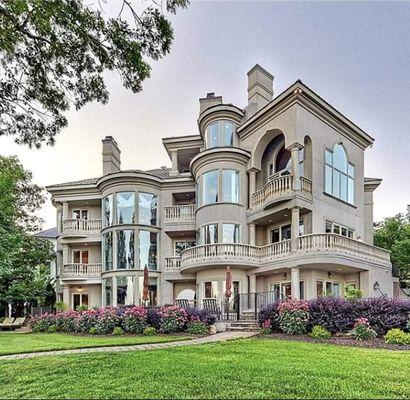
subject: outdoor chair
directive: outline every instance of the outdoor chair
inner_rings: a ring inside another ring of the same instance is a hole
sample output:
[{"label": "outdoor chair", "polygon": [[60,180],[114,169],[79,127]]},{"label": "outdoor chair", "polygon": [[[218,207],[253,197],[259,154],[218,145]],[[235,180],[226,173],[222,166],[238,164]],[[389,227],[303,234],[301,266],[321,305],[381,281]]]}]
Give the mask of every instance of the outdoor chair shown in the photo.
[{"label": "outdoor chair", "polygon": [[14,320],[14,318],[11,318],[7,317],[7,319],[6,317],[2,323],[0,323],[0,328],[3,329],[5,328],[12,329]]},{"label": "outdoor chair", "polygon": [[20,318],[16,318],[12,324],[12,329],[15,329],[20,328],[24,325],[26,318],[22,317],[18,317]]},{"label": "outdoor chair", "polygon": [[176,299],[175,302],[176,305],[182,308],[187,309],[185,308],[190,308],[189,301],[188,299]]},{"label": "outdoor chair", "polygon": [[215,298],[204,298],[203,301],[203,309],[207,310],[211,313],[214,314],[219,320],[221,317],[221,310]]}]

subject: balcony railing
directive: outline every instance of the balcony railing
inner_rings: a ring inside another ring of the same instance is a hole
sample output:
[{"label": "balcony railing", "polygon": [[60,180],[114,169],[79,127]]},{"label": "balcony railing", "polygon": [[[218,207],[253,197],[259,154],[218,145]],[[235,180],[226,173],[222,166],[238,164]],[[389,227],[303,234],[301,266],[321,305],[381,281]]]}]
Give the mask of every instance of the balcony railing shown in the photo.
[{"label": "balcony railing", "polygon": [[307,253],[322,251],[335,252],[362,258],[380,260],[386,262],[390,262],[390,252],[384,249],[356,240],[335,234],[311,234],[309,235],[305,235],[298,238],[298,252]]},{"label": "balcony railing", "polygon": [[165,222],[169,223],[170,222],[174,222],[178,223],[183,222],[191,222],[195,221],[195,205],[175,205],[171,206],[165,207]]},{"label": "balcony railing", "polygon": [[63,233],[73,233],[92,234],[99,233],[102,227],[102,219],[67,219],[63,221]]},{"label": "balcony railing", "polygon": [[276,261],[282,261],[290,258],[310,256],[344,256],[363,261],[373,262],[385,266],[390,266],[390,254],[388,251],[366,243],[335,234],[312,234],[301,236],[297,240],[296,248],[292,249],[290,240],[283,241],[263,246],[254,246],[243,244],[211,244],[196,246],[183,251],[180,259],[176,257],[167,258],[166,271],[180,271],[197,266],[203,266],[221,263],[226,264],[247,266],[252,268],[269,264]]},{"label": "balcony railing", "polygon": [[77,263],[70,264],[66,264],[62,266],[61,274],[61,278],[87,278],[100,277],[102,270],[102,264],[100,263],[87,264]]},{"label": "balcony railing", "polygon": [[181,258],[178,256],[174,256],[176,257],[170,257],[166,258],[166,260],[165,271],[170,272],[177,272],[180,270],[181,264]]},{"label": "balcony railing", "polygon": [[[290,174],[286,175],[282,175],[270,180],[265,184],[263,188],[259,190],[252,194],[251,204],[251,208],[255,208],[263,205],[268,202],[294,193],[293,184],[293,176]],[[310,180],[304,177],[300,177],[300,189],[301,193],[310,197],[312,193],[312,184]]]}]

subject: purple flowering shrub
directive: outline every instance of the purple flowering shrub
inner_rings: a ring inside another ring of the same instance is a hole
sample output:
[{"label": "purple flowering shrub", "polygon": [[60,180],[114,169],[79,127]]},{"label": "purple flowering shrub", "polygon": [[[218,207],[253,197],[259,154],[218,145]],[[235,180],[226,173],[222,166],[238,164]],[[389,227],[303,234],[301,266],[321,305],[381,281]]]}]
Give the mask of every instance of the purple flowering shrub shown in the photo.
[{"label": "purple flowering shrub", "polygon": [[168,306],[164,306],[159,309],[160,322],[160,331],[164,333],[169,333],[174,332],[183,331],[186,324],[187,324],[188,320],[187,312],[183,308],[173,305]]},{"label": "purple flowering shrub", "polygon": [[405,299],[379,298],[360,299],[350,300],[338,298],[327,297],[329,298],[320,298],[308,301],[296,300],[289,302],[271,304],[261,308],[258,317],[260,326],[266,321],[270,321],[272,331],[278,330],[280,323],[284,319],[283,312],[302,311],[308,306],[308,313],[307,328],[309,331],[315,326],[320,326],[326,329],[333,334],[338,333],[345,333],[352,330],[358,318],[366,318],[371,328],[379,335],[383,335],[390,329],[396,328],[405,329],[410,316],[410,301]]},{"label": "purple flowering shrub", "polygon": [[96,325],[95,326],[97,334],[106,335],[112,333],[116,327],[121,327],[123,319],[123,314],[120,310],[113,307],[107,307],[99,310],[99,313]]},{"label": "purple flowering shrub", "polygon": [[185,309],[187,316],[188,321],[199,321],[203,323],[208,326],[213,324],[216,320],[216,316],[206,309],[200,309],[192,307],[190,308]]}]

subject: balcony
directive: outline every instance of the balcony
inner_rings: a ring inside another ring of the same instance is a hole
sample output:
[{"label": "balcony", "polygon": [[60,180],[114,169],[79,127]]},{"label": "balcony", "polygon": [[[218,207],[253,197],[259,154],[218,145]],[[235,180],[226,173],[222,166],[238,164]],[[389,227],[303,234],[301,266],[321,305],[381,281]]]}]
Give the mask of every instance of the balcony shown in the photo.
[{"label": "balcony", "polygon": [[63,228],[62,237],[85,237],[91,235],[95,235],[100,233],[102,226],[102,219],[67,219],[63,221]]},{"label": "balcony", "polygon": [[195,205],[176,205],[165,207],[165,223],[191,223],[195,221]]},{"label": "balcony", "polygon": [[177,256],[175,257],[170,257],[166,258],[165,272],[179,272],[181,267],[181,258]]},{"label": "balcony", "polygon": [[[251,203],[251,207],[252,209],[260,207],[279,200],[285,200],[292,196],[297,192],[294,189],[294,180],[292,174],[287,174],[270,179],[264,186],[264,187],[252,194]],[[308,179],[304,177],[300,177],[300,194],[309,199],[312,197],[312,182]]]},{"label": "balcony", "polygon": [[192,247],[182,252],[180,260],[175,257],[167,259],[166,270],[174,272],[191,272],[197,269],[211,266],[224,265],[246,268],[264,267],[266,269],[277,267],[289,267],[289,265],[327,264],[331,263],[350,266],[365,269],[370,263],[386,268],[390,268],[390,253],[383,249],[359,241],[334,234],[312,234],[301,236],[297,239],[295,251],[291,249],[291,240],[284,241],[263,246],[252,246],[244,244],[211,244]]},{"label": "balcony", "polygon": [[80,279],[97,278],[101,278],[102,267],[101,263],[86,264],[78,263],[74,263],[70,264],[66,264],[62,266],[60,275],[61,279],[73,279],[75,280]]}]

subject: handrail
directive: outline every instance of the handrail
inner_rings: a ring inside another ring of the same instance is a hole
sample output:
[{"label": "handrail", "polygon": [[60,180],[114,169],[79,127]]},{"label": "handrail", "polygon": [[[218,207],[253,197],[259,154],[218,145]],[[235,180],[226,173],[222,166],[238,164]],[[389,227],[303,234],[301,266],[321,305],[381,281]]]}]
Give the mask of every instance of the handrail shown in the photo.
[{"label": "handrail", "polygon": [[195,220],[195,205],[176,205],[164,207],[165,211],[165,222],[190,222]]},{"label": "handrail", "polygon": [[180,270],[181,264],[181,257],[179,256],[176,256],[172,257],[167,257],[166,260],[165,271],[170,272],[175,272]]},{"label": "handrail", "polygon": [[61,276],[62,278],[75,277],[100,277],[102,270],[102,263],[93,263],[89,264],[79,263],[71,263],[69,264],[64,264],[62,267]]},{"label": "handrail", "polygon": [[63,232],[80,232],[97,233],[101,230],[102,226],[102,219],[79,219],[73,218],[71,219],[67,219],[63,220]]}]

